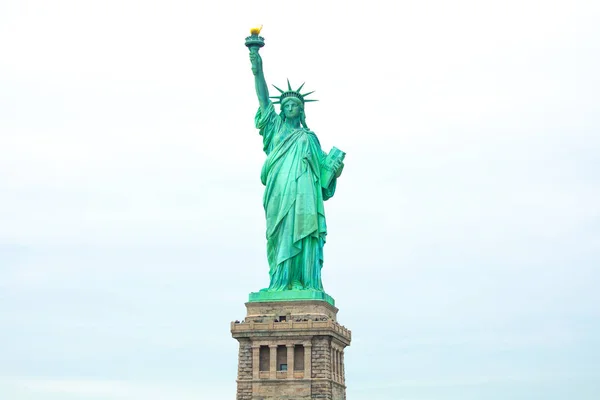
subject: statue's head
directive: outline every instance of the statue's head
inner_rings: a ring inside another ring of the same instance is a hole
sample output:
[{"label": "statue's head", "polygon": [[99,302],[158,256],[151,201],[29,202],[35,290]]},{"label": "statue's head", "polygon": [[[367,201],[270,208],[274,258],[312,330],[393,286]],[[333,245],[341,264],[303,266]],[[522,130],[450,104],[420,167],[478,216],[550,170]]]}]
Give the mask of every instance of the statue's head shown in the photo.
[{"label": "statue's head", "polygon": [[289,119],[300,118],[302,122],[304,118],[304,105],[300,99],[293,97],[287,97],[281,101],[281,114],[284,119]]},{"label": "statue's head", "polygon": [[293,90],[288,79],[288,90],[284,91],[273,85],[280,93],[280,96],[271,96],[271,98],[278,99],[274,104],[281,104],[281,116],[284,120],[294,118],[299,118],[301,125],[307,128],[305,117],[304,108],[305,102],[318,101],[316,100],[305,99],[304,97],[314,92],[310,92],[305,94],[301,94],[300,91],[304,85],[303,83],[297,90]]}]

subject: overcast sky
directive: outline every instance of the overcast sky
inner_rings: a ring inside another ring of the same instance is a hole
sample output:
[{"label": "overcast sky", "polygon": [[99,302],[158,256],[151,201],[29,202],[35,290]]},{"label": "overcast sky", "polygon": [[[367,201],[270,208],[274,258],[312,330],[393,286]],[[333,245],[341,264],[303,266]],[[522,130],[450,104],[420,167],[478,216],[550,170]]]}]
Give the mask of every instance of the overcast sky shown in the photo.
[{"label": "overcast sky", "polygon": [[4,1],[0,2],[0,398],[8,400],[222,400],[235,398],[237,343],[229,334],[229,322],[244,317],[248,293],[269,285],[260,171],[265,156],[253,120],[258,103],[244,39],[252,25],[263,23],[266,46],[261,50],[267,83],[305,85],[321,101],[307,104],[307,122],[327,152],[333,145],[348,153],[335,197],[325,203],[329,232],[323,272],[324,289],[337,300],[339,322],[353,331],[353,342],[346,352],[347,395],[350,400],[597,400],[600,396],[600,6],[597,1],[271,1]]}]

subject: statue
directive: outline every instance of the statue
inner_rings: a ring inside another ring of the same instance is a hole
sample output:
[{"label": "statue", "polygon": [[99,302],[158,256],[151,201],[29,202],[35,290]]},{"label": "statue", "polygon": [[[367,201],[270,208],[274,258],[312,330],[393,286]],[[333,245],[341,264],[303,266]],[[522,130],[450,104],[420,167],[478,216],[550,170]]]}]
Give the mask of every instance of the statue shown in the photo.
[{"label": "statue", "polygon": [[[263,139],[263,149],[267,156],[261,172],[261,181],[265,188],[263,200],[267,225],[267,252],[270,275],[269,287],[251,295],[249,300],[272,299],[282,299],[281,295],[268,297],[268,293],[291,291],[296,293],[286,298],[296,298],[304,292],[303,298],[331,298],[324,293],[321,277],[321,270],[323,263],[323,252],[327,231],[323,202],[331,198],[335,192],[337,181],[342,172],[344,153],[334,147],[329,154],[324,152],[315,133],[308,129],[304,105],[312,100],[304,98],[313,92],[300,94],[303,84],[295,91],[288,82],[287,91],[273,85],[280,95],[270,97],[263,70],[262,59],[257,50],[264,45],[264,39],[258,35],[260,28],[254,28],[245,43],[250,48],[250,58],[259,105],[254,121]],[[275,112],[274,104],[280,104],[280,113]],[[306,293],[321,293],[321,297],[312,295],[306,297]]]}]

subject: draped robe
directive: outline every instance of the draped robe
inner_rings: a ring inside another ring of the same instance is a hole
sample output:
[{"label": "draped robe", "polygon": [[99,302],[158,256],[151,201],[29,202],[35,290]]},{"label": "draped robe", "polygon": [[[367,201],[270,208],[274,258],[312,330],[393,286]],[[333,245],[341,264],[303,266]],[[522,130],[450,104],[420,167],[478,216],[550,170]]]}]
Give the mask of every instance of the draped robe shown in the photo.
[{"label": "draped robe", "polygon": [[323,201],[332,197],[335,191],[336,179],[325,189],[320,186],[321,166],[326,156],[321,147],[317,136],[311,131],[305,128],[297,128],[288,133],[284,128],[284,120],[275,112],[274,105],[270,102],[264,112],[259,108],[254,120],[263,138],[263,148],[267,156],[261,172],[261,182],[266,186],[263,201],[266,217],[267,254],[270,270],[270,280],[269,291],[294,290],[315,290],[322,291],[321,272],[323,260],[323,248],[327,232]]}]

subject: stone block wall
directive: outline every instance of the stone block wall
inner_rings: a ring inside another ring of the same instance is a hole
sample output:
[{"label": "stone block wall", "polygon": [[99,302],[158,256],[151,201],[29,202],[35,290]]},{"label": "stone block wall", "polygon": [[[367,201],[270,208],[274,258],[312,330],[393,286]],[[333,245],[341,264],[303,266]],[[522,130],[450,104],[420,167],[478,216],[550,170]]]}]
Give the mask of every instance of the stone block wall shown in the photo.
[{"label": "stone block wall", "polygon": [[252,360],[252,348],[250,339],[239,339],[238,371],[237,400],[252,400],[252,379],[253,367]]},{"label": "stone block wall", "polygon": [[332,384],[332,400],[346,400],[346,393],[345,386],[335,382],[333,383]]},{"label": "stone block wall", "polygon": [[312,365],[311,378],[313,379],[312,384],[312,399],[324,399],[331,400],[333,395],[332,391],[331,376],[331,336],[314,336],[312,342]]}]

